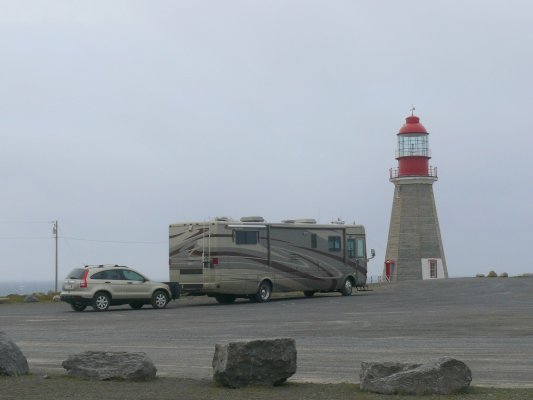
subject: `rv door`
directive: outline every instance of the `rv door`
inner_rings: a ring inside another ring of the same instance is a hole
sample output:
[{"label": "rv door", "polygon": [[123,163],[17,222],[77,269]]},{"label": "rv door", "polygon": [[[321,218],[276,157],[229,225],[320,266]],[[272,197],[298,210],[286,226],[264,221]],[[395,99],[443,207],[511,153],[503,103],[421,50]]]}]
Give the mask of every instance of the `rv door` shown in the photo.
[{"label": "rv door", "polygon": [[191,289],[199,289],[203,288],[208,279],[210,267],[210,257],[211,243],[210,226],[207,224],[190,227],[187,233],[187,237],[183,239],[182,246],[183,250],[181,250],[179,256],[176,257],[180,274],[179,283]]}]

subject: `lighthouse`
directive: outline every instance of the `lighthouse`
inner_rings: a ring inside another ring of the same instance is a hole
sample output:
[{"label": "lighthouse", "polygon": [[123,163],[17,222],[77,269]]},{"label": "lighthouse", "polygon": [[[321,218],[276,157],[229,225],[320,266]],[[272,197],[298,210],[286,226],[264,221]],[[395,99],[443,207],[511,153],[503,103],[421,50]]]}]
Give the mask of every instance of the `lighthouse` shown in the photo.
[{"label": "lighthouse", "polygon": [[433,184],[438,180],[437,168],[429,165],[431,155],[428,145],[428,133],[420,121],[419,117],[415,116],[413,107],[411,115],[406,118],[406,122],[400,129],[397,135],[397,143],[396,158],[399,166],[390,169],[390,180],[394,185],[393,202],[383,276],[389,281],[439,279],[448,277],[433,190]]}]

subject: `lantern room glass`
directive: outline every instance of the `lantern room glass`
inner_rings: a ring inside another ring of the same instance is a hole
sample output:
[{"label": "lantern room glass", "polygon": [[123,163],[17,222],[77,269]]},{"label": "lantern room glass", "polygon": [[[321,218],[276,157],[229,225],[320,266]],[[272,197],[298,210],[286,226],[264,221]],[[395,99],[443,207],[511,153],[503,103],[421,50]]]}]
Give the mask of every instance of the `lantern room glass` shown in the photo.
[{"label": "lantern room glass", "polygon": [[428,142],[428,135],[398,135],[398,157],[416,156],[420,156],[429,157]]}]

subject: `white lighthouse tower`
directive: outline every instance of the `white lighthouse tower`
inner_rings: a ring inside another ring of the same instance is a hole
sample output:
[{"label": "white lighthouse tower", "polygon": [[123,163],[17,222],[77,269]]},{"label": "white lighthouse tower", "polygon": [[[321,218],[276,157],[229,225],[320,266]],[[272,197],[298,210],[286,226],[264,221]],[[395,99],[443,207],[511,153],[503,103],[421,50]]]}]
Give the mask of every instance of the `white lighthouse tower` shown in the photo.
[{"label": "white lighthouse tower", "polygon": [[431,156],[428,146],[428,133],[421,123],[419,118],[412,113],[401,128],[398,134],[398,145],[396,155],[398,162],[398,167],[390,170],[390,180],[395,186],[387,247],[383,275],[390,281],[432,279],[447,278],[448,274],[438,220],[432,184],[438,180],[436,167],[429,166],[429,160]]}]

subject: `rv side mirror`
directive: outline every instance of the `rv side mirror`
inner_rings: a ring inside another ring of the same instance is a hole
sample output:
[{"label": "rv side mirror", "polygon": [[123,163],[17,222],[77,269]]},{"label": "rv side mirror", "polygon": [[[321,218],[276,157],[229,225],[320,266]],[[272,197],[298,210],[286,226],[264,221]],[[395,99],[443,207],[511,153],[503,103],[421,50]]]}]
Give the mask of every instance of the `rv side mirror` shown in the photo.
[{"label": "rv side mirror", "polygon": [[376,254],[374,249],[371,249],[371,257],[374,258]]}]

